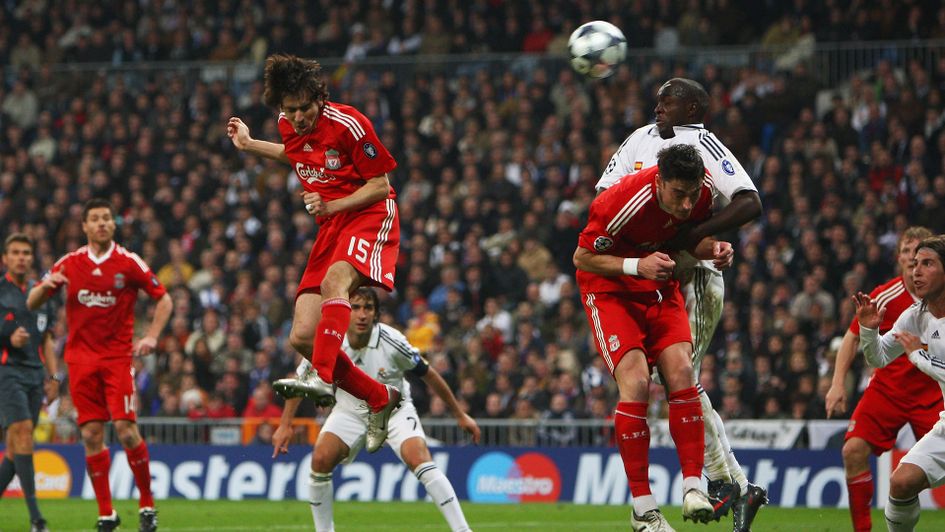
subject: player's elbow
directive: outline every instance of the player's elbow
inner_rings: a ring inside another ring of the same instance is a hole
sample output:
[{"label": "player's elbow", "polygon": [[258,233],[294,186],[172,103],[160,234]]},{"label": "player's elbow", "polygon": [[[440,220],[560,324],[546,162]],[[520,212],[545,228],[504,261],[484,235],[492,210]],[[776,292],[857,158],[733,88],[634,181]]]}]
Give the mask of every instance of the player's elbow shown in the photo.
[{"label": "player's elbow", "polygon": [[759,194],[755,191],[747,191],[741,195],[744,199],[742,200],[743,204],[741,208],[745,215],[750,220],[756,219],[761,216],[763,209]]}]

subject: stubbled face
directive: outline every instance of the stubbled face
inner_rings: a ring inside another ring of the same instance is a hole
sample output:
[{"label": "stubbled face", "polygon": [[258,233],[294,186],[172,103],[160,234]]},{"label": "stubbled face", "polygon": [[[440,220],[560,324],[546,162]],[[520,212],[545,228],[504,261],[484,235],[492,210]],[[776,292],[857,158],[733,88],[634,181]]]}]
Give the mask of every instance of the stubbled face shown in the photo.
[{"label": "stubbled face", "polygon": [[364,334],[373,327],[377,310],[373,302],[365,297],[355,296],[350,300],[351,308],[351,320],[349,332],[358,335]]},{"label": "stubbled face", "polygon": [[916,239],[910,239],[902,242],[897,258],[897,262],[903,279],[908,283],[912,283],[912,275],[915,262],[915,251],[920,241]]},{"label": "stubbled face", "polygon": [[661,176],[657,176],[657,192],[660,205],[662,209],[676,218],[682,220],[688,219],[691,214],[694,207],[700,196],[702,187],[702,182],[697,182],[691,184],[683,180],[677,179],[664,180]]},{"label": "stubbled face", "polygon": [[941,295],[945,286],[945,270],[940,258],[937,253],[928,248],[921,248],[916,252],[914,261],[913,280],[917,296],[924,299],[933,299]]},{"label": "stubbled face", "polygon": [[10,242],[3,254],[2,261],[8,273],[15,277],[21,278],[25,276],[32,266],[34,258],[32,248],[29,244],[22,242]]},{"label": "stubbled face", "polygon": [[104,207],[90,209],[85,219],[82,224],[82,228],[90,243],[105,245],[112,241],[116,228],[116,223],[109,208]]},{"label": "stubbled face", "polygon": [[291,124],[298,135],[304,135],[311,131],[320,112],[321,106],[319,102],[307,95],[291,95],[283,98],[281,106],[282,111]]}]

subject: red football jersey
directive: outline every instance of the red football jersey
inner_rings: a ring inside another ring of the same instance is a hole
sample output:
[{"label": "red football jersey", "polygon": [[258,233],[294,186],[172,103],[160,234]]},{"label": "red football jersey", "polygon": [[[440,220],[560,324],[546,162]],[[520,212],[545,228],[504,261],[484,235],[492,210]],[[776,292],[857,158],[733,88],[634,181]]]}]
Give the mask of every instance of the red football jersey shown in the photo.
[{"label": "red football jersey", "polygon": [[64,256],[57,261],[51,271],[56,272],[62,271],[69,281],[66,287],[66,317],[68,336],[65,348],[65,360],[70,363],[93,364],[100,360],[127,357],[131,356],[133,339],[134,311],[138,290],[144,290],[152,299],[158,299],[166,293],[165,289],[141,258],[114,242],[109,251],[96,259],[86,245]]},{"label": "red football jersey", "polygon": [[[579,236],[579,246],[594,253],[626,257],[644,257],[662,248],[663,244],[677,234],[679,225],[689,222],[700,222],[710,217],[712,199],[710,178],[707,174],[699,197],[689,218],[685,220],[677,219],[662,209],[658,204],[656,181],[659,167],[652,167],[624,177],[616,184],[602,192],[591,204],[588,223]],[[672,279],[663,281],[648,280],[642,277],[624,275],[613,277],[602,276],[578,270],[576,277],[582,293],[627,292],[643,292],[678,286],[678,281]]]},{"label": "red football jersey", "polygon": [[[370,121],[356,109],[350,106],[327,101],[310,133],[303,136],[297,135],[289,120],[280,112],[278,123],[286,153],[305,191],[318,192],[325,202],[350,195],[364,184],[368,179],[380,176],[396,168],[396,162],[378,138]],[[394,199],[395,195],[391,187],[388,198]]]},{"label": "red football jersey", "polygon": [[[908,397],[917,398],[927,394],[931,397],[940,397],[942,392],[937,382],[914,366],[906,356],[900,356],[884,367],[875,370],[869,384],[881,390],[891,397]],[[918,300],[907,290],[901,276],[875,288],[869,296],[876,301],[879,308],[885,306],[886,310],[879,331],[881,335],[890,330],[900,315]],[[859,336],[860,328],[858,320],[854,318],[848,329]]]}]

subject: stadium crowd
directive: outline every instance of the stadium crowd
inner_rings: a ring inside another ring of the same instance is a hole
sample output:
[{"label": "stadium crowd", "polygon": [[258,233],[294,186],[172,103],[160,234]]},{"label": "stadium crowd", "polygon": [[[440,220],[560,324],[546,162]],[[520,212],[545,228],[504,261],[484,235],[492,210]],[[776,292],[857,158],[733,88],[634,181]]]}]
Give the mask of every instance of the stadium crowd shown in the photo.
[{"label": "stadium crowd", "polygon": [[[372,119],[381,138],[400,164],[392,180],[401,210],[402,244],[395,293],[383,296],[383,320],[398,327],[421,349],[474,417],[515,419],[609,417],[616,399],[612,381],[592,345],[574,285],[572,254],[602,167],[627,133],[651,120],[656,88],[674,74],[703,82],[713,99],[707,125],[729,146],[756,182],[765,208],[762,220],[728,237],[736,243],[736,266],[727,274],[726,312],[702,371],[702,383],[724,418],[821,418],[838,340],[854,315],[848,295],[893,277],[897,232],[914,223],[945,233],[945,145],[943,103],[945,58],[929,69],[917,60],[900,69],[884,61],[836,86],[824,88],[802,60],[785,69],[684,64],[655,58],[641,76],[624,67],[607,82],[585,83],[558,59],[496,74],[480,68],[461,75],[432,69],[407,78],[386,67],[358,68],[358,58],[378,54],[561,50],[574,21],[598,17],[619,21],[634,46],[665,48],[671,28],[679,45],[728,43],[795,44],[814,23],[839,17],[863,40],[945,36],[945,11],[921,2],[895,2],[914,25],[882,24],[896,17],[873,17],[884,2],[835,3],[822,7],[798,1],[783,16],[799,25],[768,15],[769,27],[738,22],[765,3],[714,1],[711,21],[704,2],[636,2],[634,14],[618,16],[612,3],[537,3],[321,2],[325,23],[310,24],[303,9],[286,2],[195,2],[188,11],[171,2],[72,5],[35,0],[0,9],[0,53],[7,83],[0,87],[0,224],[7,233],[23,229],[35,239],[40,270],[85,242],[79,223],[82,203],[92,197],[109,197],[119,212],[118,241],[144,258],[172,294],[175,312],[154,358],[136,360],[140,415],[201,418],[276,417],[280,410],[268,383],[294,370],[297,358],[287,340],[295,289],[317,229],[297,195],[298,184],[289,168],[235,152],[225,134],[226,119],[239,115],[260,138],[278,139],[274,112],[262,105],[260,82],[228,85],[171,69],[133,75],[117,71],[70,73],[52,67],[56,63],[259,59],[276,50],[347,58],[349,65],[334,75],[330,99],[354,105]],[[68,397],[49,410],[52,439],[74,439]],[[426,417],[449,417],[444,404],[417,385],[413,399]],[[510,437],[566,445],[571,432],[511,433]],[[862,390],[867,376],[859,359],[849,388]],[[695,32],[713,41],[688,42]],[[56,332],[62,346],[63,319]]]}]

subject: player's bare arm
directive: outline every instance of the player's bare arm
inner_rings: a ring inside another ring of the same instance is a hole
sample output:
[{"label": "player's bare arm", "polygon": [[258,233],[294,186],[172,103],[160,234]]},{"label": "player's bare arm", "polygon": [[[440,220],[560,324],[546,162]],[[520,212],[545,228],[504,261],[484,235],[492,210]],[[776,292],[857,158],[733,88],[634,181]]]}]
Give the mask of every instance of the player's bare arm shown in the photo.
[{"label": "player's bare arm", "polygon": [[292,423],[298,408],[302,400],[300,397],[286,399],[280,420],[280,423],[273,435],[272,440],[274,449],[272,457],[275,458],[280,454],[284,454],[288,452],[288,446],[294,433],[294,429]]},{"label": "player's bare arm", "polygon": [[43,341],[43,359],[48,377],[44,387],[47,399],[50,402],[56,399],[59,395],[60,387],[63,376],[59,369],[59,362],[55,350],[53,335],[48,331],[44,334]]},{"label": "player's bare arm", "polygon": [[596,254],[582,247],[577,247],[573,257],[573,263],[577,269],[599,275],[613,277],[628,275],[625,267],[627,261],[636,261],[636,276],[652,280],[666,280],[672,276],[676,263],[667,254],[660,252],[655,252],[645,257],[637,259],[628,259],[611,255]]},{"label": "player's bare arm", "polygon": [[845,381],[859,344],[859,336],[848,330],[845,334],[838,349],[831,386],[825,397],[825,405],[827,418],[831,418],[833,414],[841,414],[847,412],[847,397]]},{"label": "player's bare arm", "polygon": [[715,267],[720,270],[727,269],[733,264],[734,258],[734,249],[730,242],[716,240],[710,237],[705,237],[691,250],[693,257],[703,260],[712,260]]},{"label": "player's bare arm", "polygon": [[136,356],[145,356],[151,354],[156,347],[158,337],[165,327],[171,315],[173,308],[172,300],[169,294],[165,293],[157,302],[153,319],[144,337],[141,338],[133,348],[133,354]]},{"label": "player's bare arm", "polygon": [[734,195],[730,203],[706,220],[700,223],[680,226],[679,231],[676,236],[665,244],[668,249],[676,250],[687,249],[696,244],[703,238],[737,228],[759,217],[763,211],[760,197],[755,190],[743,190]]},{"label": "player's bare arm", "polygon": [[422,378],[425,383],[445,402],[456,419],[459,427],[472,436],[473,442],[478,444],[481,436],[480,429],[476,421],[463,410],[447,384],[435,369],[431,367]]},{"label": "player's bare arm", "polygon": [[65,268],[60,271],[51,273],[40,283],[33,287],[27,297],[27,308],[32,311],[39,309],[44,304],[45,304],[60,287],[68,283],[68,279],[65,274]]},{"label": "player's bare arm", "polygon": [[383,200],[388,196],[390,187],[388,173],[384,175],[368,179],[364,185],[348,196],[329,201],[323,201],[320,195],[316,192],[302,192],[301,195],[306,206],[307,211],[316,216],[328,216],[347,211],[356,210],[373,204]]},{"label": "player's bare arm", "polygon": [[242,151],[246,151],[253,154],[282,162],[286,164],[292,164],[285,153],[285,149],[283,144],[276,143],[254,139],[251,136],[248,126],[238,117],[231,117],[227,124],[227,134],[236,148]]}]

